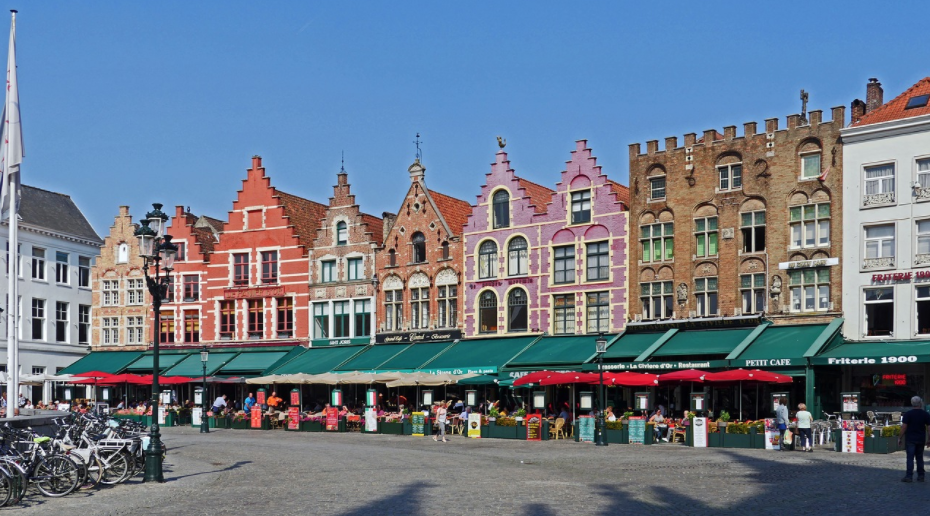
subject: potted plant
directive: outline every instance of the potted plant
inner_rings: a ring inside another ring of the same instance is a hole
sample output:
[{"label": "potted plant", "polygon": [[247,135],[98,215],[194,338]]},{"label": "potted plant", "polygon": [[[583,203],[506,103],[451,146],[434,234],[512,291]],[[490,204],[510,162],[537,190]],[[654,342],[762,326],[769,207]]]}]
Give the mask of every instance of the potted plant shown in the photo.
[{"label": "potted plant", "polygon": [[735,422],[735,423],[726,425],[726,434],[723,441],[724,443],[724,447],[731,448],[751,448],[751,438],[749,434],[749,425],[746,423]]},{"label": "potted plant", "polygon": [[605,421],[605,437],[608,444],[629,444],[628,431],[624,426],[622,420],[615,421]]},{"label": "potted plant", "polygon": [[728,411],[721,411],[719,417],[717,421],[718,428],[722,430],[727,426],[729,422],[731,417]]},{"label": "potted plant", "polygon": [[489,437],[494,438],[513,439],[517,439],[517,420],[513,417],[499,417],[489,425]]}]

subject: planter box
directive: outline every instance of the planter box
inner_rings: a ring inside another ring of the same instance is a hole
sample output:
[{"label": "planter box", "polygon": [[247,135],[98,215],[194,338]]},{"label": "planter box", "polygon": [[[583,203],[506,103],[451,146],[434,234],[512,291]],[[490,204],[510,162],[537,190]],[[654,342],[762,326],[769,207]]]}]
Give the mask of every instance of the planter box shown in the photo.
[{"label": "planter box", "polygon": [[323,424],[321,422],[313,421],[302,421],[300,424],[300,431],[307,432],[322,432],[324,428]]},{"label": "planter box", "polygon": [[728,433],[724,434],[723,443],[725,448],[742,448],[747,449],[751,448],[751,440],[749,434],[740,434]]},{"label": "planter box", "polygon": [[249,418],[244,420],[236,421],[231,421],[231,429],[250,429],[250,423],[251,425]]},{"label": "planter box", "polygon": [[489,430],[490,426],[488,425],[484,425],[480,427],[481,429],[481,438],[488,438],[489,436]]},{"label": "planter box", "polygon": [[622,430],[617,430],[605,429],[605,434],[607,444],[629,444],[629,438],[628,431],[625,426]]},{"label": "planter box", "polygon": [[516,429],[516,439],[521,440],[526,440],[527,434],[526,427],[523,422],[518,422]]},{"label": "planter box", "polygon": [[496,425],[496,423],[492,422],[488,425],[488,438],[515,439],[517,439],[517,427],[501,426]]},{"label": "planter box", "polygon": [[176,426],[178,425],[177,420],[177,415],[173,412],[167,412],[165,418],[165,426],[172,427],[172,426]]},{"label": "planter box", "polygon": [[866,437],[864,440],[864,453],[883,454],[893,453],[898,451],[897,442],[897,437]]},{"label": "planter box", "polygon": [[723,447],[723,434],[718,432],[713,433],[708,433],[708,447]]},{"label": "planter box", "polygon": [[400,422],[379,422],[379,432],[383,434],[392,435],[404,435],[403,431],[404,423]]}]

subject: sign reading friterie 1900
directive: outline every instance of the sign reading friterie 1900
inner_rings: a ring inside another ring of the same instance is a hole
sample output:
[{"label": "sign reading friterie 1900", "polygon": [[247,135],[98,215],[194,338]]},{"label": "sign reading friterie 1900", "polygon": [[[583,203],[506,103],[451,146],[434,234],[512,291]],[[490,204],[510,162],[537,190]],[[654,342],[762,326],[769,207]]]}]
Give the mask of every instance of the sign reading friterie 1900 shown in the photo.
[{"label": "sign reading friterie 1900", "polygon": [[278,297],[285,296],[286,292],[284,286],[269,286],[267,287],[237,288],[229,288],[224,290],[224,299],[250,299],[255,298]]}]

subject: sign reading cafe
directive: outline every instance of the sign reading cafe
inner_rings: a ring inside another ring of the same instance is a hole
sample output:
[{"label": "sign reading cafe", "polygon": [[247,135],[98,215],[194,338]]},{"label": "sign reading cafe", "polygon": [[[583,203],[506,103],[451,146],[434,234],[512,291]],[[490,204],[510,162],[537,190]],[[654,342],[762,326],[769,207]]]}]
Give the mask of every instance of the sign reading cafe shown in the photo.
[{"label": "sign reading cafe", "polygon": [[386,333],[376,334],[375,339],[375,343],[380,344],[403,343],[437,342],[458,340],[462,338],[461,330],[451,330],[440,330],[416,332]]}]

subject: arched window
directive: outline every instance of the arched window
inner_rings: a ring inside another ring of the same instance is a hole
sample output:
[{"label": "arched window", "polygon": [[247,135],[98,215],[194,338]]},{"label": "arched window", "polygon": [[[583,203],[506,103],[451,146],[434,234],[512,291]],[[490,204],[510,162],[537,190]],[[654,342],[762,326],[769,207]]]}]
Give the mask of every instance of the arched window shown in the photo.
[{"label": "arched window", "polygon": [[394,249],[390,249],[388,252],[389,261],[389,265],[393,267],[394,266],[396,266],[396,252]]},{"label": "arched window", "polygon": [[495,293],[491,291],[487,291],[481,294],[479,301],[479,333],[496,333],[498,324],[497,307],[497,298]]},{"label": "arched window", "polygon": [[413,253],[413,263],[422,263],[426,261],[426,245],[425,236],[420,232],[416,232],[412,235]]},{"label": "arched window", "polygon": [[527,331],[527,294],[523,289],[518,288],[511,291],[508,296],[508,331]]},{"label": "arched window", "polygon": [[488,240],[481,244],[479,249],[478,266],[478,275],[479,279],[495,278],[497,269],[497,246],[494,241]]},{"label": "arched window", "polygon": [[449,242],[445,241],[441,243],[442,257],[443,260],[447,260],[450,258],[449,249]]},{"label": "arched window", "polygon": [[510,223],[509,218],[509,194],[504,190],[499,190],[494,193],[492,200],[494,221],[493,224],[494,228],[502,228],[509,227]]},{"label": "arched window", "polygon": [[527,275],[528,253],[528,248],[527,241],[522,237],[515,237],[508,243],[508,276]]},{"label": "arched window", "polygon": [[337,245],[347,245],[347,225],[344,221],[339,221],[336,226],[336,235]]}]

